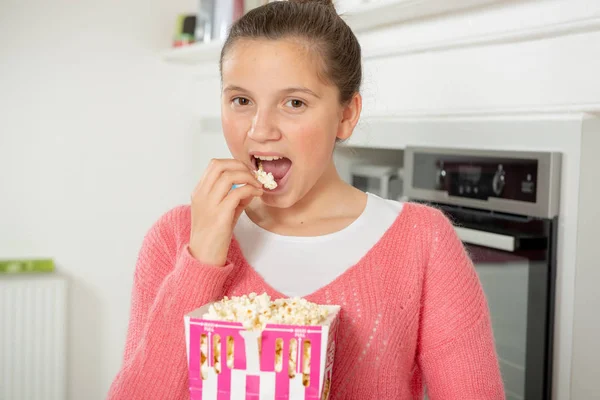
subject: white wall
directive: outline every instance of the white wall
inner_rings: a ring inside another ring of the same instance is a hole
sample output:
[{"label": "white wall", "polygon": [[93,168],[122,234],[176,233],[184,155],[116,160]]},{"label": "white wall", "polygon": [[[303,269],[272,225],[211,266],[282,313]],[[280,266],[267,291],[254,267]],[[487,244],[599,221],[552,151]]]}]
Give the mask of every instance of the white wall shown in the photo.
[{"label": "white wall", "polygon": [[198,124],[191,112],[189,80],[181,76],[187,72],[162,62],[158,53],[169,46],[176,14],[194,9],[195,2],[188,0],[167,1],[125,0],[107,2],[86,0],[76,1],[0,0],[0,257],[47,256],[55,258],[59,272],[70,277],[69,399],[104,399],[110,383],[119,367],[128,317],[133,268],[144,233],[160,214],[173,206],[186,201],[197,177],[192,174],[192,157],[189,151]]},{"label": "white wall", "polygon": [[579,212],[579,230],[577,243],[576,286],[573,345],[572,400],[582,400],[598,398],[598,379],[600,375],[600,320],[599,316],[600,300],[598,293],[598,282],[600,282],[600,265],[597,241],[598,233],[600,229],[600,211],[598,207],[598,200],[600,196],[600,190],[597,184],[598,154],[600,147],[600,119],[585,120],[586,131],[582,139],[582,155]]}]

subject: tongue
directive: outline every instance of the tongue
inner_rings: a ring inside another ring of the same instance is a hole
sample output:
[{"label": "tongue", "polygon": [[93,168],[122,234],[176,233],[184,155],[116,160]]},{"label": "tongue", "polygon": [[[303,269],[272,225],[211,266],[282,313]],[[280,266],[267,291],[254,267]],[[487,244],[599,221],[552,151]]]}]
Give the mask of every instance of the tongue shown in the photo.
[{"label": "tongue", "polygon": [[284,158],[279,160],[267,161],[262,161],[263,170],[268,173],[272,173],[273,177],[276,179],[280,179],[284,177],[290,168],[292,163],[290,159]]}]

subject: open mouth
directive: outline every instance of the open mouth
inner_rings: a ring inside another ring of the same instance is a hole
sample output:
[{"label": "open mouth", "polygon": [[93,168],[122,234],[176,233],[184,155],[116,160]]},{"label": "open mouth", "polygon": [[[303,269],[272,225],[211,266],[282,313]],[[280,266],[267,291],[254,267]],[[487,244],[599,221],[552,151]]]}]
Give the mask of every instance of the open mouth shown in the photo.
[{"label": "open mouth", "polygon": [[259,170],[261,169],[267,174],[271,174],[276,183],[279,184],[288,173],[292,165],[292,161],[288,158],[282,156],[258,155],[252,155],[252,162],[255,170]]}]

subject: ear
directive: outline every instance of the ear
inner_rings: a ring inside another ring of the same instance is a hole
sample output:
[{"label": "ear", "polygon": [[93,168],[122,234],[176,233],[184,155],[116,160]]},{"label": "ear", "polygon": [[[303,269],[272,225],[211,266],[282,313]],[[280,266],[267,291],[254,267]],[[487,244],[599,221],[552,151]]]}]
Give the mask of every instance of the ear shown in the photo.
[{"label": "ear", "polygon": [[356,93],[347,104],[343,106],[340,123],[338,128],[337,139],[340,140],[347,140],[352,134],[354,129],[357,124],[361,114],[362,108],[362,97],[360,93]]}]

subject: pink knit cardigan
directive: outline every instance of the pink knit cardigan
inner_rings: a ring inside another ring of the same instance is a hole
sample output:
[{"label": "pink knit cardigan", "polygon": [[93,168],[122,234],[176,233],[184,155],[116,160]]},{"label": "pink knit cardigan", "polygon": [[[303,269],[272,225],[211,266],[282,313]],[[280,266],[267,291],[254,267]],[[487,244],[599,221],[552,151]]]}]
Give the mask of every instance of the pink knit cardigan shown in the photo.
[{"label": "pink knit cardigan", "polygon": [[[492,333],[487,303],[475,270],[451,224],[441,212],[425,206],[408,203],[394,223],[379,241],[359,262],[333,281],[305,298],[320,304],[342,305],[330,400],[379,400],[422,399],[425,385],[430,400],[499,400],[505,398]],[[272,298],[287,297],[274,289],[246,262],[235,239],[230,246],[227,265],[223,267],[205,265],[192,258],[187,248],[190,229],[190,207],[181,206],[165,214],[150,230],[144,240],[135,271],[130,320],[123,364],[110,389],[108,399],[147,400],[189,399],[183,316],[188,312],[225,296],[267,292]]]}]

